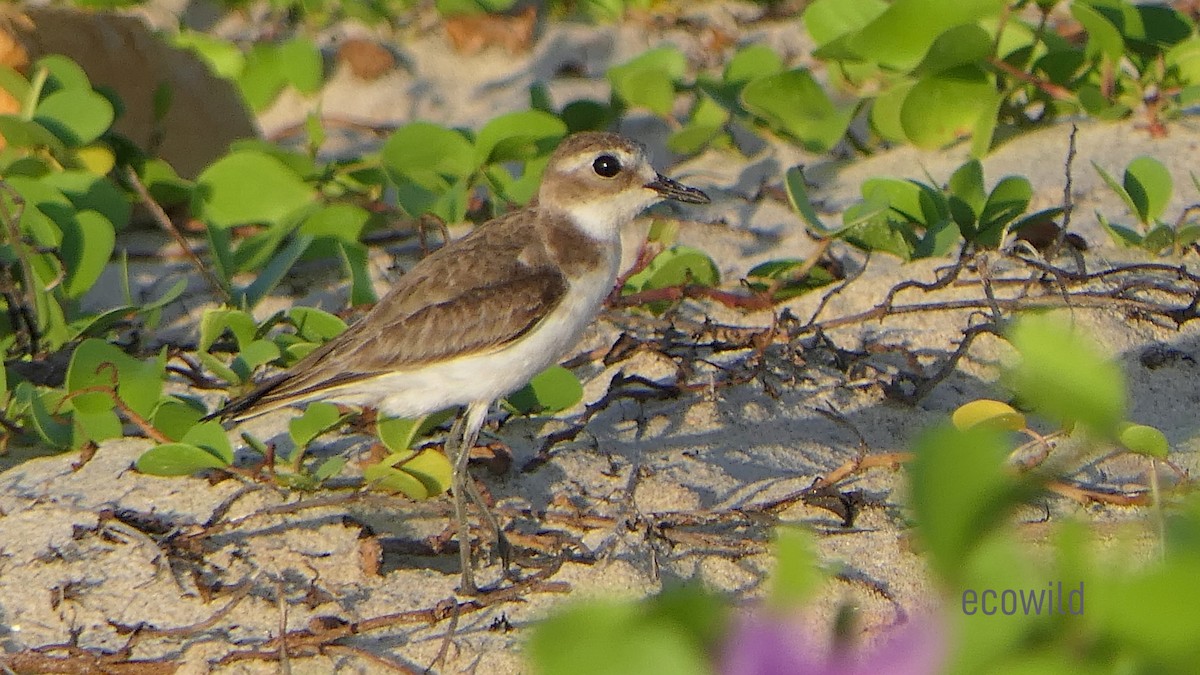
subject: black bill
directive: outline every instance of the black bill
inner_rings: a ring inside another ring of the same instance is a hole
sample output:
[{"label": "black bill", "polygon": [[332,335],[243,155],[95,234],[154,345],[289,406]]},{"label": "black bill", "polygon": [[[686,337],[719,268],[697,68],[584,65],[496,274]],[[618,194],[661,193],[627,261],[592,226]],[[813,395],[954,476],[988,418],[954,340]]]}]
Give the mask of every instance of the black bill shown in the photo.
[{"label": "black bill", "polygon": [[655,191],[665,198],[682,202],[702,204],[710,203],[710,198],[701,190],[681,184],[658,173],[655,179],[644,186]]}]

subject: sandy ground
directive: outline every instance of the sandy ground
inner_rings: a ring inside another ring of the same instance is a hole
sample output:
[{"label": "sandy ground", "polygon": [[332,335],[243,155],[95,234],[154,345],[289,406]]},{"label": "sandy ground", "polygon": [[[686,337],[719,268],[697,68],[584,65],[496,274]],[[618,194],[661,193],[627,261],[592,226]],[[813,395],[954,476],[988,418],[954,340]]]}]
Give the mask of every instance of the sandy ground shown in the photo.
[{"label": "sandy ground", "polygon": [[[548,578],[564,585],[529,587],[518,602],[499,602],[433,623],[421,616],[351,638],[345,644],[421,669],[434,663],[438,672],[525,673],[521,649],[528,625],[569,600],[610,595],[637,597],[686,579],[741,598],[758,594],[770,560],[761,550],[769,524],[748,519],[695,530],[707,536],[686,540],[650,528],[671,513],[726,513],[792,494],[859,454],[903,451],[916,434],[971,398],[996,394],[997,365],[1012,354],[999,339],[982,338],[950,377],[914,406],[886,398],[880,383],[906,367],[905,353],[928,365],[949,352],[967,324],[966,312],[940,312],[839,327],[828,334],[841,348],[874,352],[863,372],[843,372],[808,341],[771,348],[760,378],[656,401],[619,400],[592,418],[577,440],[556,446],[549,462],[524,472],[545,434],[569,424],[582,407],[556,419],[511,419],[490,433],[513,450],[514,467],[499,477],[479,467],[475,473],[520,534],[575,538],[596,556],[595,562],[567,562]],[[270,508],[330,495],[297,495],[231,480],[165,479],[137,474],[130,465],[150,444],[131,439],[103,444],[92,460],[76,469],[77,454],[26,461],[0,474],[0,630],[7,651],[73,641],[85,648],[117,650],[130,638],[116,625],[158,628],[138,640],[132,657],[178,661],[186,672],[206,672],[216,659],[329,616],[346,622],[449,606],[457,583],[457,556],[418,545],[445,533],[447,501],[417,503],[386,496],[278,514]],[[665,42],[701,54],[699,39],[685,30],[552,25],[526,54],[453,55],[436,29],[395,46],[403,67],[370,84],[338,70],[320,101],[324,115],[374,124],[400,124],[418,118],[475,128],[494,115],[527,106],[527,87],[574,63],[585,77],[548,82],[557,103],[581,96],[607,97],[604,68]],[[665,150],[663,123],[634,114],[619,128],[649,145],[659,166],[709,191],[715,204],[682,211],[681,241],[711,253],[731,289],[750,267],[767,259],[808,255],[814,244],[784,200],[762,186],[778,186],[785,168],[804,162],[830,221],[856,197],[860,181],[876,175],[943,180],[965,158],[964,149],[933,153],[903,148],[844,163],[807,155],[781,142],[746,142],[747,157],[711,151],[681,164]],[[868,633],[937,604],[937,594],[909,540],[902,507],[903,473],[880,469],[850,479],[842,488],[862,491],[867,505],[849,529],[830,512],[796,502],[778,515],[781,522],[805,524],[819,532],[822,561],[843,573],[825,589],[816,606],[827,613],[841,601],[858,605]],[[1132,418],[1166,432],[1177,464],[1195,471],[1200,443],[1197,378],[1200,337],[1194,324],[1178,332],[1107,311],[1078,311],[1074,317],[1123,364],[1131,387]],[[1090,268],[1141,257],[1113,247],[1096,223],[1095,210],[1126,220],[1122,206],[1103,186],[1090,161],[1117,172],[1135,155],[1151,154],[1168,164],[1179,186],[1169,214],[1200,199],[1186,177],[1200,140],[1194,119],[1185,119],[1164,139],[1152,139],[1134,122],[1081,125],[1074,173],[1075,229],[1088,240]],[[1034,209],[1061,203],[1069,126],[1055,126],[1012,139],[984,161],[989,185],[1010,172],[1028,175],[1036,190]],[[943,260],[907,264],[839,249],[834,252],[858,278],[824,307],[822,318],[847,316],[874,306],[902,279],[931,280]],[[651,353],[606,366],[583,366],[587,403],[600,399],[617,373],[669,381],[675,366]],[[806,50],[794,22],[759,22],[739,29],[742,42],[766,41],[799,62]],[[353,653],[330,651],[321,656],[292,659],[292,672],[374,672],[385,667]],[[773,317],[687,301],[678,316],[765,328]],[[300,121],[314,102],[289,95],[259,119],[267,135]],[[1050,504],[1055,515],[1080,514],[1095,523],[1141,520],[1139,509],[1083,507],[1058,499]],[[1114,462],[1080,477],[1117,488],[1139,487],[1146,478],[1137,464]],[[615,311],[586,337],[579,350],[608,346],[636,317]],[[341,283],[328,290],[264,303],[262,315],[296,301],[335,306]],[[182,303],[173,331],[189,332],[206,300],[197,293]],[[752,7],[704,4],[707,20],[730,25]],[[262,438],[280,438],[287,415],[265,419],[250,429]],[[279,665],[250,659],[220,668],[224,672],[275,672]],[[964,285],[930,298],[911,291],[905,301],[979,296],[979,287]],[[190,271],[176,266],[141,271],[146,287]],[[821,296],[815,293],[785,305],[797,317],[812,315]],[[1160,368],[1142,365],[1146,349],[1177,350]],[[361,457],[367,440],[356,436],[330,450]],[[388,256],[379,254],[380,288],[385,287]],[[484,582],[496,580],[497,565],[482,569]],[[202,537],[189,538],[211,523],[222,523]],[[837,409],[840,422],[816,410]]]}]

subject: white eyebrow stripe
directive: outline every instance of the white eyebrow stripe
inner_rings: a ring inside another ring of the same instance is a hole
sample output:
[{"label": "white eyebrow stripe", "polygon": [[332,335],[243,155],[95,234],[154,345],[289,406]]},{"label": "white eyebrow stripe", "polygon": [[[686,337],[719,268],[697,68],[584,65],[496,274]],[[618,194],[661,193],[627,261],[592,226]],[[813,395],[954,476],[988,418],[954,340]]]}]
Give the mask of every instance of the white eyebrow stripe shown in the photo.
[{"label": "white eyebrow stripe", "polygon": [[559,171],[563,173],[572,173],[585,168],[589,170],[591,165],[600,154],[611,154],[617,157],[621,164],[623,169],[636,165],[637,159],[623,148],[597,148],[576,155],[559,164]]}]

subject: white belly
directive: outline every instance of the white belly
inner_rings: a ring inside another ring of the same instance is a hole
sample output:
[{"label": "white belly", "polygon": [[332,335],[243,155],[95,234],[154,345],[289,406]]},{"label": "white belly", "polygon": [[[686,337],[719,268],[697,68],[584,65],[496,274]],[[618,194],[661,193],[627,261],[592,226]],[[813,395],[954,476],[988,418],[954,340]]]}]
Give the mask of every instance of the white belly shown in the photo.
[{"label": "white belly", "polygon": [[355,384],[353,392],[344,390],[326,393],[322,400],[360,406],[374,407],[387,416],[415,417],[458,405],[496,400],[522,387],[534,376],[557,361],[574,346],[585,329],[594,319],[600,306],[615,282],[617,260],[606,268],[574,282],[554,312],[516,342],[500,350],[456,358],[410,370],[403,371]]}]

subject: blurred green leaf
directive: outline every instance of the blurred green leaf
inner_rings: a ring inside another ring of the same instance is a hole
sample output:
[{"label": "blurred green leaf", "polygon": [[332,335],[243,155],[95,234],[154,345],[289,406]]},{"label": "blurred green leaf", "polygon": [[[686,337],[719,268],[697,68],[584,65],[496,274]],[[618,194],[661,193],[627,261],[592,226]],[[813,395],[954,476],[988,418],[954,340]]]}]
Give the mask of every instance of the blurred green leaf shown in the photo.
[{"label": "blurred green leaf", "polygon": [[423,485],[429,496],[435,496],[443,493],[450,489],[453,466],[447,455],[440,451],[433,449],[426,449],[411,453],[399,453],[385,459],[382,463],[417,479]]},{"label": "blurred green leaf", "polygon": [[746,110],[762,119],[773,128],[799,142],[809,151],[824,152],[833,147],[843,136],[856,110],[856,105],[836,106],[807,69],[797,69],[756,79],[748,83],[742,91],[741,99]]},{"label": "blurred green leaf", "polygon": [[223,156],[204,170],[197,179],[193,208],[196,215],[213,228],[221,229],[250,224],[279,224],[290,215],[313,205],[316,198],[315,189],[277,158],[258,151],[239,151]]},{"label": "blurred green leaf", "polygon": [[659,116],[666,117],[671,114],[675,97],[675,86],[686,74],[686,60],[682,52],[673,46],[652,49],[625,63],[609,69],[607,75],[615,95],[632,105],[646,107]]},{"label": "blurred green leaf", "polygon": [[527,415],[545,412],[557,412],[572,407],[582,399],[583,389],[579,380],[570,370],[554,364],[535,376],[526,386],[510,395],[506,399],[507,403],[520,414]]},{"label": "blurred green leaf", "polygon": [[529,654],[539,675],[607,675],[613,673],[628,675],[702,675],[713,672],[704,641],[712,629],[697,631],[696,626],[706,629],[721,622],[720,602],[700,595],[701,591],[686,588],[668,593],[696,594],[698,598],[665,600],[660,608],[653,599],[641,603],[600,600],[569,606],[536,626],[528,644]]},{"label": "blurred green leaf", "polygon": [[848,36],[844,47],[863,58],[895,70],[908,71],[914,68],[925,56],[936,39],[949,29],[971,23],[1000,11],[1006,4],[1005,0],[895,0],[884,11],[873,18],[870,23]]},{"label": "blurred green leaf", "polygon": [[1166,459],[1169,453],[1170,445],[1165,435],[1158,429],[1151,426],[1127,423],[1120,427],[1117,437],[1120,443],[1127,449],[1135,453],[1158,459]]},{"label": "blurred green leaf", "polygon": [[[744,83],[759,78],[779,73],[783,68],[783,61],[779,54],[767,45],[761,44],[750,44],[738,50],[730,59],[723,72],[723,80],[728,83]],[[809,30],[812,34],[813,27],[809,25]],[[845,0],[836,0],[843,3]]]},{"label": "blurred green leaf", "polygon": [[900,109],[900,121],[908,140],[917,147],[931,149],[939,148],[970,134],[991,96],[994,86],[983,70],[974,64],[939,72],[921,79],[909,91]]},{"label": "blurred green leaf", "polygon": [[821,220],[808,195],[807,186],[803,172],[803,167],[795,166],[786,170],[784,186],[791,208],[798,213],[818,235],[827,236],[835,233],[836,229],[827,228]]},{"label": "blurred green leaf", "polygon": [[383,444],[393,453],[403,453],[411,449],[416,440],[428,434],[434,429],[454,417],[457,412],[455,408],[451,408],[417,418],[385,418],[377,420],[376,428],[378,436]]},{"label": "blurred green leaf", "polygon": [[1162,163],[1150,156],[1139,156],[1131,161],[1125,170],[1122,186],[1135,208],[1135,213],[1144,225],[1149,225],[1160,219],[1171,197],[1173,187],[1171,175]]},{"label": "blurred green leaf", "polygon": [[1125,381],[1119,365],[1102,353],[1097,344],[1079,331],[1072,328],[1059,317],[1051,314],[1031,314],[1020,317],[1006,332],[1006,337],[1019,353],[1020,361],[1005,373],[1006,380],[1015,393],[1038,413],[1065,425],[1077,422],[1104,436],[1113,437],[1125,413]]},{"label": "blurred green leaf", "polygon": [[66,449],[72,447],[72,425],[51,414],[52,410],[56,409],[63,392],[54,390],[44,392],[39,390],[26,380],[17,384],[14,389],[14,399],[20,403],[22,407],[29,411],[29,419],[36,434],[45,444],[57,449]]},{"label": "blurred green leaf", "polygon": [[814,265],[802,276],[794,276],[797,271],[805,266],[805,259],[790,258],[770,261],[758,265],[747,272],[747,281],[750,288],[757,292],[765,292],[778,282],[783,281],[774,290],[771,300],[779,302],[788,300],[833,283],[836,279],[827,269],[819,265]]},{"label": "blurred green leaf", "polygon": [[383,464],[371,464],[363,468],[363,476],[369,487],[403,494],[409,498],[417,500],[426,499],[432,496],[425,484],[414,475]]},{"label": "blurred green leaf", "polygon": [[1004,466],[1009,450],[1000,433],[984,424],[963,431],[946,425],[925,433],[914,446],[915,459],[908,466],[911,501],[917,523],[917,531],[937,575],[951,585],[958,581],[975,546],[997,528],[1024,499],[1033,492],[1033,486],[1022,483]]},{"label": "blurred green leaf", "polygon": [[64,290],[68,298],[79,298],[92,288],[109,262],[115,245],[115,234],[112,223],[100,213],[90,210],[80,210],[63,223],[63,240],[61,248],[62,259],[67,273]]},{"label": "blurred green leaf", "polygon": [[255,338],[258,330],[257,324],[249,313],[242,310],[223,307],[205,309],[201,317],[198,351],[206,352],[221,335],[227,330],[232,334],[239,347],[250,344]]},{"label": "blurred green leaf", "polygon": [[295,448],[300,449],[307,447],[315,437],[328,431],[340,423],[343,417],[337,406],[331,403],[315,402],[309,404],[302,415],[289,420],[288,429]]},{"label": "blurred green leaf", "polygon": [[305,218],[297,232],[315,238],[328,237],[351,244],[357,243],[362,232],[370,218],[370,213],[361,206],[345,203],[334,203],[320,206]]},{"label": "blurred green leaf", "polygon": [[795,527],[780,527],[776,529],[773,549],[775,568],[770,577],[769,603],[774,608],[781,611],[794,610],[810,599],[817,592],[825,576],[818,567],[819,557],[813,535],[807,530]]},{"label": "blurred green leaf", "polygon": [[277,60],[283,77],[302,94],[312,95],[319,91],[323,83],[323,66],[320,51],[310,39],[303,37],[295,37],[277,46]]},{"label": "blurred green leaf", "polygon": [[343,332],[347,326],[344,320],[332,314],[316,308],[297,306],[288,310],[288,318],[296,326],[297,334],[308,341],[323,343]]},{"label": "blurred green leaf", "polygon": [[115,114],[111,104],[105,97],[91,90],[67,89],[51,94],[40,101],[35,111],[34,120],[53,133],[66,144],[77,147],[88,144],[98,138],[113,122]]},{"label": "blurred green leaf", "polygon": [[819,47],[824,47],[839,38],[851,35],[867,26],[888,8],[888,4],[882,0],[816,0],[805,7],[802,19],[808,32]]},{"label": "blurred green leaf", "polygon": [[557,117],[541,111],[527,110],[500,115],[487,122],[480,130],[475,142],[475,161],[478,166],[511,161],[524,161],[540,156],[548,156],[567,132],[566,124]]}]

